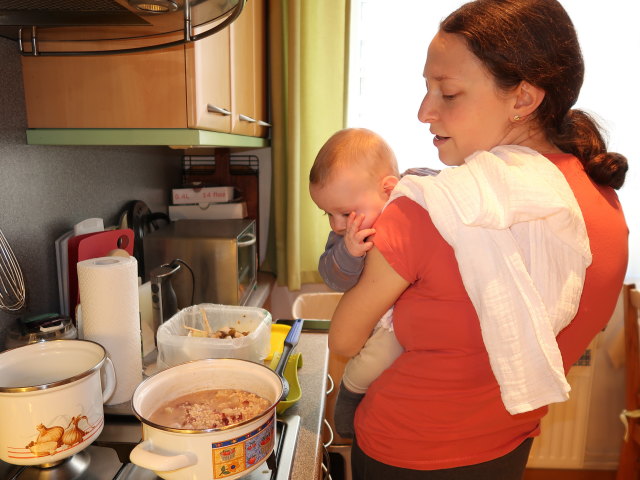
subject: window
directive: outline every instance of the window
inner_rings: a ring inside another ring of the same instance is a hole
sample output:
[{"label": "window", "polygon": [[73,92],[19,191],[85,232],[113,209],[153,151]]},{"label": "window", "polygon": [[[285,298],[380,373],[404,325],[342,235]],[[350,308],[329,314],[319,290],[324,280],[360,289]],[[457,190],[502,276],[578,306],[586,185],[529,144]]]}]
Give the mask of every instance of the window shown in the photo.
[{"label": "window", "polygon": [[[384,2],[380,0],[353,0],[348,125],[369,128],[381,134],[389,143],[396,153],[401,171],[418,166],[442,169],[428,127],[417,120],[417,110],[426,90],[422,74],[428,44],[437,31],[439,21],[465,1],[461,0],[441,0],[437,2],[421,0],[403,0],[396,2]],[[586,65],[585,80],[577,106],[595,115],[608,132],[609,149],[625,154],[631,166],[625,185],[618,193],[622,203],[630,230],[630,260],[627,274],[630,281],[640,281],[640,255],[636,225],[640,225],[640,174],[634,166],[634,160],[640,158],[640,145],[636,138],[639,121],[640,101],[636,86],[640,73],[640,62],[635,54],[640,48],[640,33],[635,24],[640,15],[640,2],[625,0],[610,0],[606,2],[585,2],[581,0],[560,0],[570,15],[578,32]]]}]

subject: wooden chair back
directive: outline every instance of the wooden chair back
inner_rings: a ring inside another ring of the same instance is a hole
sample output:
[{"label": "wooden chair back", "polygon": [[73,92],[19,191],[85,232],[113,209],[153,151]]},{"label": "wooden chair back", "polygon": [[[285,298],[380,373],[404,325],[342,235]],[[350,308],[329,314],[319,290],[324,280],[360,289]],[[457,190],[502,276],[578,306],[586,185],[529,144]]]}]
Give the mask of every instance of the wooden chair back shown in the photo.
[{"label": "wooden chair back", "polygon": [[624,317],[625,355],[625,408],[621,414],[621,418],[628,428],[621,451],[616,480],[640,480],[640,359],[638,314],[640,310],[640,290],[637,290],[634,284],[625,284],[623,288]]}]

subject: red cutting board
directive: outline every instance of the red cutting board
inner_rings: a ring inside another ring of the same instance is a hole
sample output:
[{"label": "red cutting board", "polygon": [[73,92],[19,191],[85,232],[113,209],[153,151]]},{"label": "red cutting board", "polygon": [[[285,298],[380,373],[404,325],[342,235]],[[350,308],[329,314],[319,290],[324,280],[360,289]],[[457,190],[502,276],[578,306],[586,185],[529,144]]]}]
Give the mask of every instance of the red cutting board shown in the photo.
[{"label": "red cutting board", "polygon": [[84,260],[107,256],[113,249],[122,249],[133,256],[134,237],[134,233],[132,229],[117,229],[91,233],[77,236],[70,238],[68,242],[69,301],[69,308],[70,315],[75,321],[75,310],[76,306],[79,302],[79,294],[77,268],[77,263]]}]

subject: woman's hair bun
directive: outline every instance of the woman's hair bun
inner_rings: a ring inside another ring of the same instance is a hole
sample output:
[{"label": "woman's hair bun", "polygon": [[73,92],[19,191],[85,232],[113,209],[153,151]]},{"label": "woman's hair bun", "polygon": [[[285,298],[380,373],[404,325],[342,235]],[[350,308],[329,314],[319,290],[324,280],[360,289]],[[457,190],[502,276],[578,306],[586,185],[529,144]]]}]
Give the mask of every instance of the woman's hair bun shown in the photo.
[{"label": "woman's hair bun", "polygon": [[623,185],[628,167],[628,163],[626,157],[618,153],[612,152],[605,152],[596,155],[585,164],[585,171],[596,183],[613,187],[614,189],[618,189]]}]

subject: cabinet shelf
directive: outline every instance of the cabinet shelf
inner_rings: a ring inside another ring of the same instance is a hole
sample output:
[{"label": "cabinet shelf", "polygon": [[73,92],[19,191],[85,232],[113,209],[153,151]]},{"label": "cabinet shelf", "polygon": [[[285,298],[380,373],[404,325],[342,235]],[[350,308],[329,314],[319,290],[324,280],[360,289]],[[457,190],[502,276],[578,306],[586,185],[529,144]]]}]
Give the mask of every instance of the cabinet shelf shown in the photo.
[{"label": "cabinet shelf", "polygon": [[170,146],[176,148],[184,148],[200,146],[217,147],[234,147],[261,148],[269,146],[269,140],[264,138],[202,130],[177,128],[120,128],[83,128],[79,129],[69,128],[39,128],[37,129],[27,129],[27,144],[34,145],[111,145]]}]

